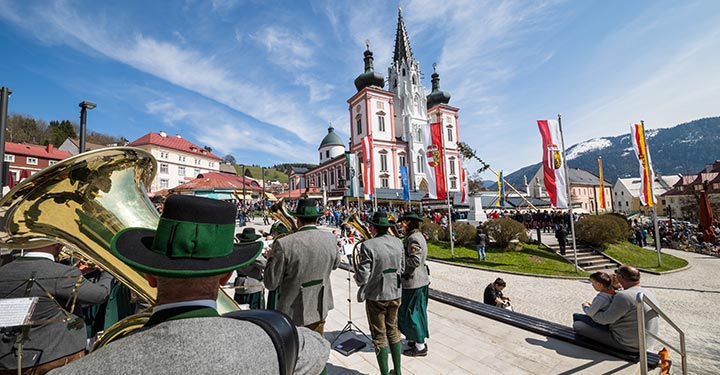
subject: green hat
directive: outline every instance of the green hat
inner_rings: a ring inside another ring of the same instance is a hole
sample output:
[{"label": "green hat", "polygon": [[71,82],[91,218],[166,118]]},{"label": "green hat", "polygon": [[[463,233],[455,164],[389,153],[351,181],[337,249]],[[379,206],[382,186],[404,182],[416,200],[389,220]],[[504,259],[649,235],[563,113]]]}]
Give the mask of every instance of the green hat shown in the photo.
[{"label": "green hat", "polygon": [[370,224],[375,226],[382,227],[390,227],[395,225],[395,223],[389,220],[386,213],[384,212],[375,212],[373,216],[370,221]]},{"label": "green hat", "polygon": [[293,214],[293,216],[301,218],[316,218],[322,215],[317,211],[317,201],[314,199],[309,199],[300,199],[297,204],[296,210]]},{"label": "green hat", "polygon": [[233,204],[219,200],[181,195],[172,195],[166,201],[156,230],[144,228],[127,228],[116,234],[111,241],[111,252],[122,261],[141,272],[164,277],[181,278],[201,277],[222,274],[244,266],[252,262],[260,253],[263,246],[262,242],[234,243],[236,208]]},{"label": "green hat", "polygon": [[423,218],[422,218],[415,213],[413,212],[409,212],[411,213],[405,213],[399,220],[400,222],[408,220],[409,221],[415,221],[422,222],[423,220]]},{"label": "green hat", "polygon": [[242,243],[253,242],[260,238],[262,236],[257,234],[256,233],[254,228],[244,228],[242,232],[243,233],[237,233],[235,237]]}]

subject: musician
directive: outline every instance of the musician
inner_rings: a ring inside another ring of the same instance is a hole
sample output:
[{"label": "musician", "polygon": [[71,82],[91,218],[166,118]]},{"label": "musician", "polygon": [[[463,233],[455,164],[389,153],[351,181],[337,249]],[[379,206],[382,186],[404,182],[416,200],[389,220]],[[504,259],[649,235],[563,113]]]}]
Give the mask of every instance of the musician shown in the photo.
[{"label": "musician", "polygon": [[270,290],[278,288],[279,296],[276,309],[290,316],[296,326],[304,326],[323,335],[325,322],[328,312],[334,307],[330,276],[331,271],[337,268],[340,262],[340,257],[337,252],[336,239],[331,233],[319,230],[315,225],[316,220],[320,215],[317,210],[317,203],[315,199],[299,199],[294,215],[297,221],[298,231],[275,240],[271,249],[268,253],[268,261],[264,276],[265,287]]},{"label": "musician", "polygon": [[[157,229],[129,228],[118,233],[112,240],[111,251],[121,260],[144,274],[150,285],[157,288],[157,303],[149,320],[141,330],[92,352],[84,358],[65,367],[54,370],[53,374],[174,374],[186,373],[229,374],[280,374],[279,360],[273,341],[263,328],[249,321],[220,317],[216,309],[216,300],[219,288],[227,282],[235,269],[249,264],[259,255],[262,245],[258,242],[234,244],[236,208],[233,204],[218,200],[181,195],[172,195],[167,199]],[[297,328],[299,350],[295,373],[316,375],[321,372],[329,355],[329,345],[322,337],[307,329]]]},{"label": "musician", "polygon": [[[262,283],[263,273],[267,263],[266,259],[261,253],[252,263],[237,270],[237,275],[234,281],[234,286],[239,287],[235,289],[234,300],[239,304],[248,304],[251,309],[261,309],[265,306],[263,285]],[[255,228],[244,228],[242,232],[235,236],[242,243],[249,243],[256,242],[261,236],[255,232]]]},{"label": "musician", "polygon": [[427,310],[429,275],[425,262],[427,257],[427,246],[426,241],[420,229],[422,219],[416,213],[407,213],[400,218],[400,220],[405,237],[404,243],[405,249],[405,270],[402,276],[402,300],[398,317],[399,329],[408,341],[409,348],[402,353],[409,356],[426,356],[428,351],[425,341],[429,336],[428,327]]},{"label": "musician", "polygon": [[354,278],[358,286],[364,289],[364,296],[367,316],[375,351],[377,361],[382,375],[388,375],[389,371],[388,358],[388,342],[390,350],[395,374],[401,374],[401,361],[402,345],[398,328],[398,310],[401,303],[402,290],[401,283],[401,276],[404,271],[405,263],[402,241],[388,233],[389,227],[394,226],[394,222],[389,221],[386,212],[376,212],[373,216],[370,223],[370,232],[374,237],[361,243],[358,256],[359,260]]},{"label": "musician", "polygon": [[[31,318],[34,323],[23,341],[22,362],[23,374],[43,374],[50,370],[82,357],[86,346],[86,326],[81,316],[81,304],[100,304],[108,298],[112,278],[108,273],[102,272],[96,284],[85,279],[78,268],[54,262],[64,245],[41,240],[30,242],[25,248],[25,254],[10,263],[0,267],[0,298],[40,297]],[[0,375],[17,374],[18,360],[18,339],[24,337],[20,329],[4,328],[0,330]],[[48,298],[46,292],[50,294],[55,300]]]}]

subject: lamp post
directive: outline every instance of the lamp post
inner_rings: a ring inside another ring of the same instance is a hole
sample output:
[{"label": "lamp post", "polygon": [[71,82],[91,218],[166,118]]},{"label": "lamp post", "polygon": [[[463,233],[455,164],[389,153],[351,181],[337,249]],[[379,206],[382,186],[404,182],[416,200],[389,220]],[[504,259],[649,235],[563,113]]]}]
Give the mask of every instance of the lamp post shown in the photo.
[{"label": "lamp post", "polygon": [[81,109],[80,124],[80,134],[79,149],[79,153],[84,153],[86,145],[86,131],[87,109],[91,110],[96,108],[96,104],[88,101],[84,101],[78,104]]},{"label": "lamp post", "polygon": [[[0,155],[2,155],[2,164],[0,164],[3,168],[0,168],[0,172],[3,173],[2,180],[8,179],[9,175],[9,169],[4,168],[5,164],[4,160],[5,150],[5,132],[7,124],[8,96],[13,92],[9,88],[5,87],[1,87],[0,90]],[[5,184],[0,184],[0,197],[4,196],[2,190]]]}]

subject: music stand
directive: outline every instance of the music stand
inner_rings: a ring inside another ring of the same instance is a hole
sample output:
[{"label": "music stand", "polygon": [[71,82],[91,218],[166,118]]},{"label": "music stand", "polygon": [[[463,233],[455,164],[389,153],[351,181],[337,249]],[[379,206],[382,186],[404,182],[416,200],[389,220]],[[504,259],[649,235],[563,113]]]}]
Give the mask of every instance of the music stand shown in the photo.
[{"label": "music stand", "polygon": [[[350,332],[360,332],[368,341],[372,341],[369,336],[360,329],[352,320],[352,301],[351,274],[350,266],[347,268],[348,274],[347,278],[348,284],[348,296],[347,300],[348,304],[348,319],[347,323],[344,327],[331,343],[331,348],[339,338],[344,334]],[[367,344],[355,338],[351,338],[337,345],[334,349],[347,356],[365,347]]]}]

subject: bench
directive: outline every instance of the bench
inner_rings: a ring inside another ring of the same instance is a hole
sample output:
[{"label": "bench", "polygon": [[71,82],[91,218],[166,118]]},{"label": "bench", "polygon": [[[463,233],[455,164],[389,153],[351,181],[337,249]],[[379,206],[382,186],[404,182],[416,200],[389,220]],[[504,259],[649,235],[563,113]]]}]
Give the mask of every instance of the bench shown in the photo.
[{"label": "bench", "polygon": [[[575,334],[573,328],[531,316],[486,304],[433,289],[429,289],[429,298],[461,309],[470,312],[545,336],[550,337],[593,350],[635,363],[639,362],[639,354],[627,352],[611,348],[581,336]],[[658,353],[647,352],[648,368],[653,370],[659,366],[660,360]]]}]

